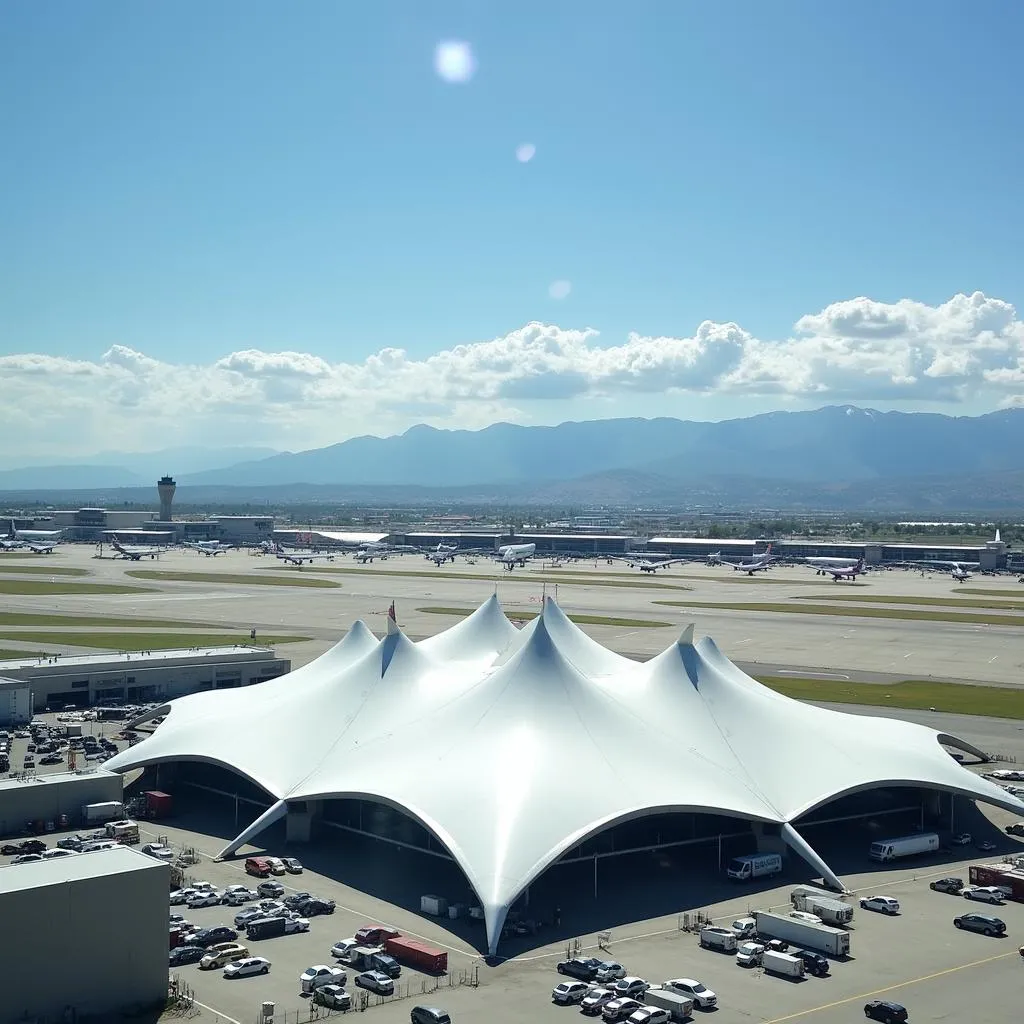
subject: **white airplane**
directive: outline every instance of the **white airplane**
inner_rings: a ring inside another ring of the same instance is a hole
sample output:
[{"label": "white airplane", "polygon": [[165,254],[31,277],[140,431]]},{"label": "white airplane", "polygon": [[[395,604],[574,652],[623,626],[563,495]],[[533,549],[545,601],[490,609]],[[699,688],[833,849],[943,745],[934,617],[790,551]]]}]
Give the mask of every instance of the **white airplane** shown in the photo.
[{"label": "white airplane", "polygon": [[963,582],[971,578],[971,573],[969,572],[958,563],[954,563],[951,572],[951,576],[954,581]]},{"label": "white airplane", "polygon": [[750,562],[742,563],[730,563],[734,571],[741,571],[745,572],[750,576],[759,571],[765,571],[770,567],[772,560],[771,549],[773,545],[769,544],[765,552],[754,557]]},{"label": "white airplane", "polygon": [[836,568],[851,568],[859,564],[863,563],[863,557],[859,559],[829,556],[831,557],[809,557],[804,559],[805,564],[813,566],[817,571],[817,575],[826,575],[829,570]]},{"label": "white airplane", "polygon": [[215,556],[219,554],[233,549],[234,545],[223,543],[219,541],[198,541],[194,542],[186,542],[185,546],[197,551],[202,554],[208,556]]},{"label": "white airplane", "polygon": [[854,564],[846,566],[826,567],[817,570],[818,574],[823,575],[831,575],[834,583],[844,579],[853,580],[858,576],[866,572],[866,570],[863,557]]},{"label": "white airplane", "polygon": [[425,558],[434,562],[436,566],[440,566],[449,560],[454,564],[456,554],[458,550],[458,545],[453,545],[449,546],[442,543],[439,543],[436,549],[426,553]]},{"label": "white airplane", "polygon": [[314,561],[321,560],[333,561],[335,555],[328,553],[293,551],[288,551],[280,550],[276,552],[276,557],[281,561],[298,566],[300,566],[305,563],[312,564]]},{"label": "white airplane", "polygon": [[47,542],[34,542],[30,541],[25,543],[27,548],[36,554],[51,554],[57,545],[57,541]]},{"label": "white airplane", "polygon": [[502,562],[504,567],[508,571],[512,571],[516,566],[525,567],[526,561],[536,553],[536,543],[526,543],[524,544],[512,544],[499,547],[496,554],[496,559]]},{"label": "white airplane", "polygon": [[150,546],[126,546],[121,544],[118,538],[113,536],[111,543],[116,552],[123,558],[132,561],[139,561],[144,557],[148,557],[152,559],[156,559],[158,555],[163,549]]},{"label": "white airplane", "polygon": [[370,548],[362,548],[354,553],[353,559],[360,564],[365,564],[372,561],[376,558],[383,560],[388,559],[388,550],[381,550],[377,546]]},{"label": "white airplane", "polygon": [[9,527],[8,540],[22,541],[51,542],[57,543],[61,538],[62,534],[61,530],[50,531],[17,529],[12,518],[9,522]]},{"label": "white airplane", "polygon": [[722,565],[723,561],[721,551],[719,551],[707,554],[705,561],[707,565],[712,566]]},{"label": "white airplane", "polygon": [[659,569],[664,569],[676,564],[682,564],[688,561],[684,558],[664,559],[655,561],[645,558],[636,558],[628,556],[613,556],[618,560],[626,561],[630,568],[639,568],[641,572],[650,573],[654,573]]}]

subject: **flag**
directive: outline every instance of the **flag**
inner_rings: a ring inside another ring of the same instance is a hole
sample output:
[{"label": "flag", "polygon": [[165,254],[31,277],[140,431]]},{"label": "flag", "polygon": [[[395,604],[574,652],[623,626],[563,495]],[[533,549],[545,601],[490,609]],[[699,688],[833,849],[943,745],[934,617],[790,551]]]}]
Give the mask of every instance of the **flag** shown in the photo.
[{"label": "flag", "polygon": [[388,611],[388,618],[392,621],[397,621],[396,618],[395,602],[392,601]]}]

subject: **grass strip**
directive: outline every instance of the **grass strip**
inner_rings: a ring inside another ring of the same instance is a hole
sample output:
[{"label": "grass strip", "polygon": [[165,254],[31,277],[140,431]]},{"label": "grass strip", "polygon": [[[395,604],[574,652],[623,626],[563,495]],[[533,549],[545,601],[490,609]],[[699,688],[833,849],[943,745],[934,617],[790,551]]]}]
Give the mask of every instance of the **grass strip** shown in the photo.
[{"label": "grass strip", "polygon": [[158,581],[172,581],[240,585],[339,588],[341,584],[331,580],[309,578],[305,576],[283,577],[273,577],[258,575],[228,574],[154,570],[128,570],[125,575],[135,578]]},{"label": "grass strip", "polygon": [[81,577],[89,575],[88,570],[82,568],[54,566],[47,564],[21,564],[11,563],[4,560],[0,562],[0,572],[7,572],[21,574]]},{"label": "grass strip", "polygon": [[1024,719],[1024,703],[1018,688],[912,680],[880,684],[852,682],[799,677],[763,676],[758,680],[779,693],[802,700],[924,710],[934,709],[941,712],[1012,719]]},{"label": "grass strip", "polygon": [[23,595],[76,595],[99,594],[126,594],[152,592],[150,588],[119,584],[77,583],[69,581],[37,580],[10,578],[0,578],[0,594]]},{"label": "grass strip", "polygon": [[111,630],[126,628],[145,628],[190,630],[211,628],[203,623],[159,619],[131,618],[38,614],[30,612],[0,612],[0,626],[52,627],[63,626],[74,628],[103,628]]},{"label": "grass strip", "polygon": [[0,648],[0,660],[9,660],[32,659],[42,658],[48,656],[48,652],[10,649],[4,649]]},{"label": "grass strip", "polygon": [[[576,624],[602,625],[641,628],[658,628],[673,625],[669,622],[650,620],[610,617],[583,614],[574,614],[567,616]],[[473,613],[476,609],[436,606],[416,608],[419,613],[465,617]],[[518,611],[506,609],[506,615],[511,619],[520,619],[531,620],[537,617],[538,611]]]},{"label": "grass strip", "polygon": [[[892,596],[847,594],[829,595],[827,599],[832,601],[860,602],[881,604],[910,605],[919,605],[941,607],[986,608],[1007,610],[1024,611],[1024,602],[986,601],[974,599],[921,596]],[[800,595],[792,598],[799,601],[820,600],[818,596]]]},{"label": "grass strip", "polygon": [[217,647],[237,645],[256,646],[272,646],[305,641],[310,637],[283,635],[257,635],[255,640],[250,639],[248,631],[233,633],[181,633],[165,632],[137,633],[84,631],[80,632],[0,632],[0,639],[65,646],[75,646],[120,651],[179,649],[198,647]]},{"label": "grass strip", "polygon": [[958,587],[957,593],[983,594],[987,595],[1006,596],[1020,598],[1024,594],[1024,590],[1020,589],[1013,590],[1007,589],[990,589],[970,587]]},{"label": "grass strip", "polygon": [[654,604],[691,608],[704,608],[790,614],[803,614],[848,617],[888,619],[1017,626],[1024,627],[1024,616],[1013,615],[893,608],[869,608],[861,607],[851,608],[828,605],[765,603],[738,603],[655,601]]}]

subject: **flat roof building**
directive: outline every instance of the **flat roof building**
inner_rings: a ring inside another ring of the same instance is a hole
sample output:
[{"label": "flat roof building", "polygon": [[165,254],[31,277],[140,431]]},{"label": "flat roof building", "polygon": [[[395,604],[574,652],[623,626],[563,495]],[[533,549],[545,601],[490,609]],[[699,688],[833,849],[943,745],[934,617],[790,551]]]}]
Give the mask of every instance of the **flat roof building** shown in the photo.
[{"label": "flat roof building", "polygon": [[123,788],[123,776],[98,768],[88,768],[74,772],[59,772],[37,775],[31,774],[0,780],[0,837],[20,834],[29,822],[53,823],[55,827],[64,818],[67,826],[76,827],[81,823],[81,810],[84,805],[122,800]]},{"label": "flat roof building", "polygon": [[37,712],[50,708],[60,710],[71,704],[77,707],[123,702],[138,703],[169,699],[198,691],[246,686],[278,677],[290,671],[291,660],[277,657],[272,648],[236,645],[223,647],[179,649],[69,656],[34,657],[0,662],[0,676],[29,682],[33,693],[33,710]]},{"label": "flat roof building", "polygon": [[27,681],[0,676],[0,726],[26,724],[32,719],[32,706],[31,685]]},{"label": "flat roof building", "polygon": [[167,923],[170,865],[124,846],[108,850],[0,868],[0,919],[9,925],[0,930],[0,961],[3,965],[3,1021],[116,1020],[163,1007],[168,994],[168,952]]}]

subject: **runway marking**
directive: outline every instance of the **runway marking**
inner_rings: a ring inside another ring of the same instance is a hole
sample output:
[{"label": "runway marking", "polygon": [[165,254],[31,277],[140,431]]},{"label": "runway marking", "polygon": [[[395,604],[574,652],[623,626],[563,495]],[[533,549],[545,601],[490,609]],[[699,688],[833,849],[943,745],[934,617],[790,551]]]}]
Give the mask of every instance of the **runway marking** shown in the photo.
[{"label": "runway marking", "polygon": [[616,635],[616,638],[623,638],[635,635],[640,631],[632,631],[630,632]]},{"label": "runway marking", "polygon": [[217,1010],[201,1002],[193,997],[192,1002],[196,1005],[216,1015],[221,1018],[229,1024],[240,1024],[242,1023],[219,1010]]},{"label": "runway marking", "polygon": [[765,1022],[765,1024],[778,1024],[834,1007],[875,997],[891,991],[937,978],[1009,957],[1019,955],[1016,949],[968,963],[949,968],[926,975],[853,996],[838,1000],[816,1007],[794,1013]]},{"label": "runway marking", "polygon": [[907,652],[909,653],[903,655],[903,658],[906,659],[912,656],[914,652]]}]

